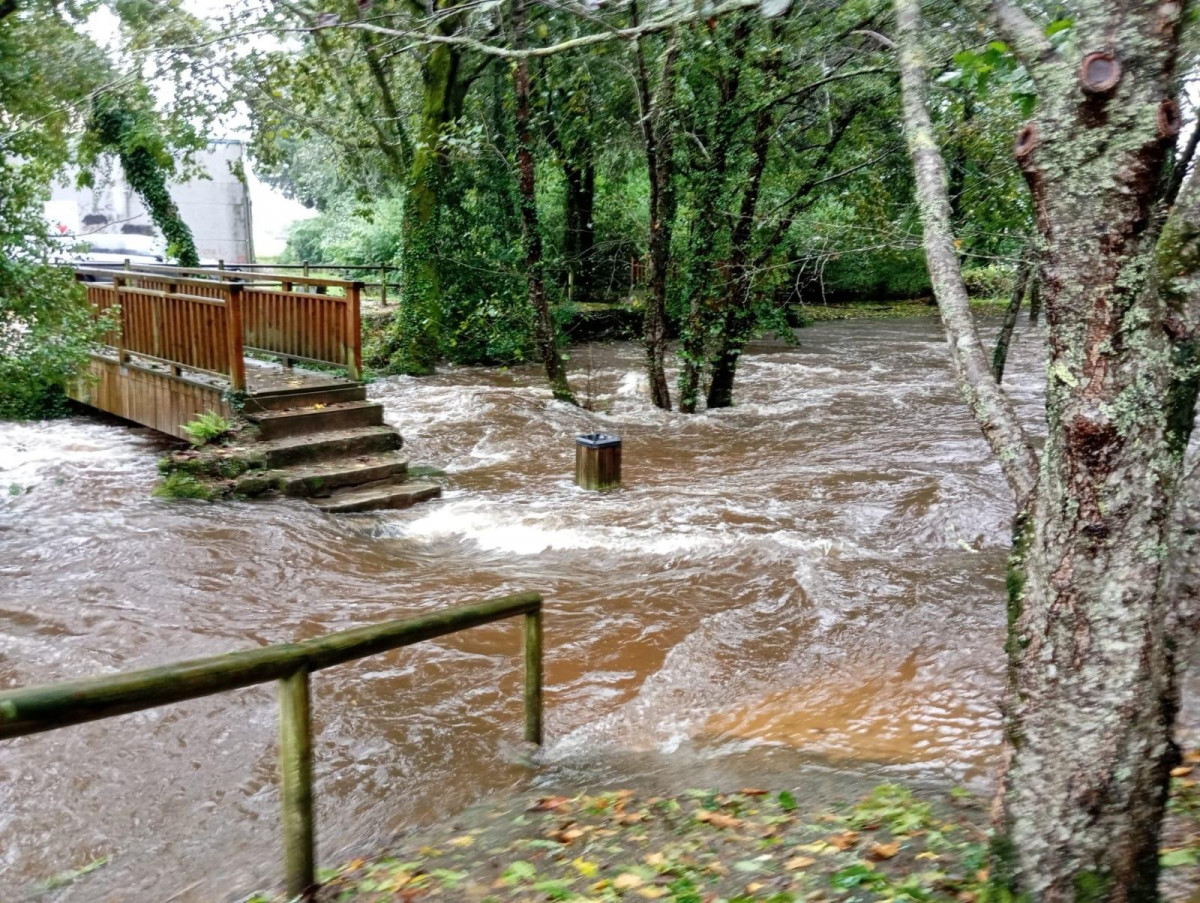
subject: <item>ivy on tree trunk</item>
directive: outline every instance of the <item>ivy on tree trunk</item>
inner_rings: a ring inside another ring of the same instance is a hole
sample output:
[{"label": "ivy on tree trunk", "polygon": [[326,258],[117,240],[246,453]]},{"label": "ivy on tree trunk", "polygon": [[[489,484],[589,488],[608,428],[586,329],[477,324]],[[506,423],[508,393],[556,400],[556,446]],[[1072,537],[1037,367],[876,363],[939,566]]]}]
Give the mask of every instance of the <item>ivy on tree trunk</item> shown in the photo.
[{"label": "ivy on tree trunk", "polygon": [[169,254],[177,258],[183,267],[198,267],[200,262],[191,230],[183,220],[167,186],[167,179],[173,168],[156,130],[148,127],[149,117],[114,95],[103,93],[96,97],[89,123],[89,131],[101,149],[117,154],[126,179],[137,194],[166,240]]}]

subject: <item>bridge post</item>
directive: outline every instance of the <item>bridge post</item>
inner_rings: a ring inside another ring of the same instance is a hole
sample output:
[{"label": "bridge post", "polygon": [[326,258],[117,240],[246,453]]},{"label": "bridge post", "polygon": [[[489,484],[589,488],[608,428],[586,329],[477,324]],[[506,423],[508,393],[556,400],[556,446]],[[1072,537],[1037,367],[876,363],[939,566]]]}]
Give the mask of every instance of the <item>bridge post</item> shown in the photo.
[{"label": "bridge post", "polygon": [[227,284],[226,311],[226,341],[229,366],[231,389],[236,392],[244,391],[246,387],[245,374],[244,347],[243,349],[242,295],[243,285],[235,282]]},{"label": "bridge post", "polygon": [[361,294],[364,284],[360,281],[355,281],[347,288],[346,323],[347,336],[346,357],[346,364],[350,377],[355,380],[361,380],[362,365],[361,300]]},{"label": "bridge post", "polygon": [[127,359],[125,349],[125,323],[127,318],[125,305],[121,301],[121,290],[124,280],[119,276],[114,276],[113,281],[115,300],[119,310],[119,318],[116,328],[116,343],[117,357],[119,366],[124,366]]}]

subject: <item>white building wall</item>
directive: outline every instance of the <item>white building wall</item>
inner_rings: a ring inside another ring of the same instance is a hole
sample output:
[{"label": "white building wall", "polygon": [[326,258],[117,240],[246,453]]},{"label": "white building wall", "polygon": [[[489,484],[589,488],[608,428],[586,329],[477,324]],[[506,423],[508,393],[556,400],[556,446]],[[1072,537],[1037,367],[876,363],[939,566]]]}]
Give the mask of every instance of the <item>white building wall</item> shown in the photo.
[{"label": "white building wall", "polygon": [[[182,218],[192,231],[198,253],[204,262],[249,263],[254,261],[251,203],[248,186],[233,173],[243,161],[244,148],[241,142],[214,141],[197,159],[208,178],[168,185]],[[75,173],[67,173],[68,184],[54,186],[47,216],[77,234],[137,232],[161,237],[140,200],[125,181],[118,162],[114,160],[108,173],[97,173],[94,188],[74,188]],[[73,208],[78,214],[71,222]]]}]

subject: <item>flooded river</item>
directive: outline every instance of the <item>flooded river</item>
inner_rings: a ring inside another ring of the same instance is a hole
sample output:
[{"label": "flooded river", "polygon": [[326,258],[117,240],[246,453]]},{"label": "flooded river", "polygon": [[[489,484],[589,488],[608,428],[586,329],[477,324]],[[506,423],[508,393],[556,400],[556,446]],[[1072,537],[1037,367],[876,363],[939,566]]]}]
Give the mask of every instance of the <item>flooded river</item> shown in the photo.
[{"label": "flooded river", "polygon": [[[528,781],[567,786],[761,783],[763,773],[816,788],[845,776],[986,784],[998,740],[997,704],[1002,690],[1003,579],[1011,504],[998,470],[951,384],[940,324],[930,319],[829,324],[802,331],[800,348],[759,348],[743,365],[736,409],[691,418],[657,411],[647,403],[635,345],[575,349],[571,363],[576,384],[599,409],[594,414],[553,403],[534,368],[454,370],[426,380],[386,379],[370,388],[405,435],[410,461],[445,468],[445,498],[412,509],[369,516],[326,516],[300,501],[216,504],[162,502],[149,497],[164,443],[146,430],[86,419],[0,429],[0,688],[121,670],[297,638],[523,589],[546,594],[547,749],[534,767],[520,748],[519,624],[495,625],[322,672],[314,679],[319,822],[323,858]],[[274,688],[266,686],[14,741],[0,746],[0,899],[20,899],[37,880],[108,857],[108,864],[50,899],[225,901],[279,877]],[[574,434],[599,429],[623,436],[625,489],[604,496],[571,486]],[[1024,419],[1039,422],[1040,339],[1022,322],[1007,380]]]}]

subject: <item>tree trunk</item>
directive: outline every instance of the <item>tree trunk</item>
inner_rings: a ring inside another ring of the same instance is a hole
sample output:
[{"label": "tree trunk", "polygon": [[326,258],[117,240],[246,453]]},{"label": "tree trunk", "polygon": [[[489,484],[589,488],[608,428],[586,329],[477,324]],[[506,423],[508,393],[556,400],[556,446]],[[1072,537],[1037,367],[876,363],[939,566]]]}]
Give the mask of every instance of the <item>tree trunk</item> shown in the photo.
[{"label": "tree trunk", "polygon": [[731,57],[730,69],[720,78],[718,108],[715,112],[715,124],[710,158],[704,171],[696,207],[685,287],[687,313],[680,347],[679,410],[683,413],[695,413],[699,399],[700,381],[706,358],[709,328],[712,324],[715,305],[707,297],[713,287],[713,257],[718,229],[720,207],[725,190],[729,154],[736,129],[737,105],[742,66],[751,30],[750,18],[741,15],[734,23],[729,52]]},{"label": "tree trunk", "polygon": [[594,290],[594,262],[592,257],[595,241],[594,222],[595,166],[589,155],[590,148],[582,148],[587,158],[581,162],[577,156],[563,160],[563,170],[566,184],[565,197],[565,219],[564,252],[567,261],[572,287],[571,300],[579,302],[591,302]]},{"label": "tree trunk", "polygon": [[1035,267],[1031,278],[1032,282],[1029,291],[1029,322],[1035,324],[1039,322],[1041,311],[1041,279],[1039,269]]},{"label": "tree trunk", "polygon": [[[1021,130],[1015,148],[1033,196],[1042,246],[1041,283],[1049,328],[1047,436],[1039,470],[1027,469],[1025,452],[1002,441],[1020,430],[1010,410],[980,403],[999,391],[991,374],[968,373],[968,398],[1019,498],[1009,578],[1009,690],[1005,706],[1005,758],[997,806],[991,877],[1003,890],[1038,902],[1156,900],[1159,832],[1171,767],[1177,756],[1171,737],[1177,707],[1176,646],[1189,638],[1169,633],[1176,606],[1170,595],[1179,547],[1172,518],[1196,399],[1195,377],[1180,365],[1195,354],[1195,326],[1181,312],[1195,303],[1196,222],[1157,235],[1155,205],[1166,150],[1178,129],[1172,89],[1181,8],[1177,3],[1130,6],[1114,19],[1108,2],[1081,0],[1074,5],[1074,41],[1056,50],[1018,7],[1003,0],[991,0],[994,20],[1029,71],[1039,94],[1038,119]],[[919,0],[896,0],[907,133],[917,175],[930,272],[956,355],[965,335],[957,318],[962,275],[948,258],[945,186],[926,106]],[[1162,292],[1178,285],[1178,299]]]},{"label": "tree trunk", "polygon": [[402,235],[401,261],[403,298],[389,329],[383,364],[390,371],[418,375],[430,374],[441,354],[442,306],[439,255],[439,224],[446,170],[442,141],[445,128],[460,116],[465,88],[462,84],[460,52],[447,44],[437,44],[430,52],[422,71],[422,108],[419,139],[413,152],[406,190]]},{"label": "tree trunk", "polygon": [[[557,345],[557,334],[545,288],[543,254],[537,206],[530,103],[530,81],[528,57],[521,57],[513,68],[518,170],[525,264],[530,302],[536,315],[535,339],[554,398],[573,404],[577,403],[568,384],[564,363]],[[525,0],[512,0],[511,10],[514,48],[523,48],[526,23]]]},{"label": "tree trunk", "polygon": [[998,384],[1002,381],[1012,335],[1016,324],[1021,303],[1025,295],[1032,269],[1032,262],[1029,249],[1023,252],[1014,280],[1014,286],[996,342],[992,363],[992,371],[994,379]]},{"label": "tree trunk", "polygon": [[[774,106],[764,98],[756,115],[751,151],[751,162],[737,220],[732,231],[730,264],[724,299],[721,303],[722,325],[710,366],[711,379],[706,404],[709,409],[729,407],[733,405],[733,389],[738,364],[745,347],[752,338],[757,319],[752,304],[753,273],[750,263],[751,242],[759,195],[770,149],[770,141],[775,121]],[[777,47],[762,63],[765,96],[773,87],[781,63],[780,52]],[[772,40],[778,45],[782,31],[777,25],[772,32]]]},{"label": "tree trunk", "polygon": [[[644,317],[643,340],[647,357],[647,375],[652,404],[663,410],[671,410],[671,402],[665,367],[667,344],[667,285],[672,231],[676,209],[674,178],[672,106],[673,102],[677,46],[672,36],[664,50],[659,91],[656,99],[651,92],[642,40],[635,41],[636,71],[650,188],[650,223],[648,253],[650,270],[649,290]],[[637,3],[631,3],[631,13],[635,27],[638,20]]]}]

